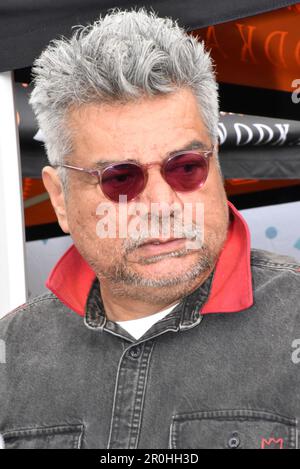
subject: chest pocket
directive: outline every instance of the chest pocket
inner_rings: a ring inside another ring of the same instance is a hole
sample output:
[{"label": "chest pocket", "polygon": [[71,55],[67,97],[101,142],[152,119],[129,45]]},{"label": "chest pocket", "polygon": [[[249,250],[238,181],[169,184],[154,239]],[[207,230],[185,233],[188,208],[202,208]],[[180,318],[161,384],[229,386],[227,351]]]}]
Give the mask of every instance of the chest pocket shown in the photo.
[{"label": "chest pocket", "polygon": [[176,414],[173,418],[170,431],[170,448],[199,449],[294,449],[297,447],[296,439],[297,435],[297,423],[296,419],[286,417],[264,411],[256,411],[255,410],[228,410],[195,412],[183,414]]},{"label": "chest pocket", "polygon": [[81,446],[84,425],[64,425],[34,428],[18,429],[2,433],[5,449],[79,449]]}]

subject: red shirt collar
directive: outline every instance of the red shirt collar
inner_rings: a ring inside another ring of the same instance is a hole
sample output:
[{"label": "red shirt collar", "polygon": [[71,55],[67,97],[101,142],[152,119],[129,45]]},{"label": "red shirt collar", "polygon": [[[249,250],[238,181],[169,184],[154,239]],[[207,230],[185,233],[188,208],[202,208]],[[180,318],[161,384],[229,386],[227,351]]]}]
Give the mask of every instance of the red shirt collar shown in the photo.
[{"label": "red shirt collar", "polygon": [[[209,297],[201,310],[201,314],[236,312],[246,309],[253,305],[253,299],[250,254],[250,236],[247,224],[236,208],[228,201],[232,219],[225,244],[219,256],[216,266]],[[74,243],[59,260],[50,273],[45,286],[52,291],[63,303],[81,316],[85,315],[85,306],[92,283],[95,278],[95,273],[79,253]]]}]

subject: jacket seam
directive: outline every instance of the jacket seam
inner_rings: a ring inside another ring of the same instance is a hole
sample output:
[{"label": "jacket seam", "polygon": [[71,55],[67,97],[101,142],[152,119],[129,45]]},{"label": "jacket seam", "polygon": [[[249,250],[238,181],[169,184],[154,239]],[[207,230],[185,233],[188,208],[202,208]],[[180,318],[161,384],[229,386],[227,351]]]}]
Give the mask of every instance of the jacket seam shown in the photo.
[{"label": "jacket seam", "polygon": [[[152,357],[153,349],[155,345],[155,341],[152,341],[149,346],[149,354],[145,358],[145,364],[146,364],[144,380],[142,394],[141,398],[140,409],[138,419],[139,421],[137,430],[135,435],[132,436],[132,428],[134,424],[134,411],[131,421],[131,426],[129,440],[129,444],[130,446],[131,440],[135,440],[134,449],[137,449],[139,443],[141,431],[142,422],[144,410],[145,396],[147,387],[149,371],[151,359]],[[142,366],[143,362],[141,362],[141,367],[139,371],[138,381],[142,381],[144,378],[140,379],[142,372]],[[137,385],[137,391],[135,396],[134,409],[136,409],[137,401],[138,389]],[[148,347],[145,345],[144,350]]]},{"label": "jacket seam", "polygon": [[6,318],[14,313],[19,312],[23,312],[30,307],[47,300],[52,299],[52,300],[61,302],[55,295],[51,294],[47,294],[47,296],[40,298],[27,302],[23,305],[21,305],[17,307],[8,313],[6,314],[1,318],[0,317],[0,321]]},{"label": "jacket seam", "polygon": [[297,274],[297,272],[300,268],[300,263],[299,265],[295,264],[291,264],[277,263],[265,261],[252,261],[250,266],[261,267],[268,267],[275,270],[289,271],[293,273]]},{"label": "jacket seam", "polygon": [[110,428],[108,437],[107,448],[105,449],[111,449],[112,436],[113,436],[115,421],[115,416],[116,404],[118,389],[118,384],[120,376],[120,372],[123,359],[129,348],[125,348],[119,360],[115,382],[113,400],[110,423]]}]

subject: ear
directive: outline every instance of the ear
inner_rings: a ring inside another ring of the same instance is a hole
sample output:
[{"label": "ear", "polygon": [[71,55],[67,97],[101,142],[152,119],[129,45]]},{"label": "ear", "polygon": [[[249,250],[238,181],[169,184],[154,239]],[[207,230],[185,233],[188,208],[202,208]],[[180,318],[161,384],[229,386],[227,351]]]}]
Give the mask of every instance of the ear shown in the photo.
[{"label": "ear", "polygon": [[65,233],[70,233],[69,229],[67,217],[65,196],[63,190],[62,184],[60,179],[55,169],[50,166],[45,166],[42,171],[42,177],[44,185],[49,195],[51,202],[56,214],[59,224],[61,228]]},{"label": "ear", "polygon": [[218,157],[219,151],[219,145],[220,147],[219,142],[219,140],[213,144],[214,153],[216,156],[217,157]]}]

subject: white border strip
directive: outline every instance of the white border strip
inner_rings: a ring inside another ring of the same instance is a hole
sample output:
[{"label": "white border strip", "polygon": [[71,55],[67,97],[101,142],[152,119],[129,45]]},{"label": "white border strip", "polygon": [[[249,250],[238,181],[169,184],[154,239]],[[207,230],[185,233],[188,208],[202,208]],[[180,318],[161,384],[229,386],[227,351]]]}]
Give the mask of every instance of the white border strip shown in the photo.
[{"label": "white border strip", "polygon": [[16,119],[16,113],[14,99],[14,91],[13,87],[14,81],[12,72],[4,72],[0,74],[0,218],[0,318],[16,307],[26,302],[27,296],[25,265],[25,243],[22,186],[21,170],[19,146],[19,137]]}]

